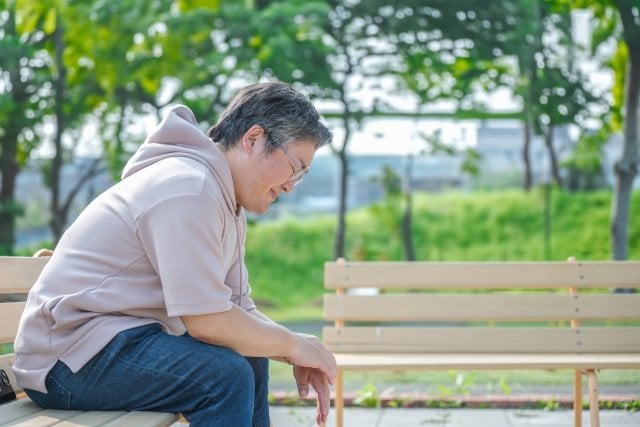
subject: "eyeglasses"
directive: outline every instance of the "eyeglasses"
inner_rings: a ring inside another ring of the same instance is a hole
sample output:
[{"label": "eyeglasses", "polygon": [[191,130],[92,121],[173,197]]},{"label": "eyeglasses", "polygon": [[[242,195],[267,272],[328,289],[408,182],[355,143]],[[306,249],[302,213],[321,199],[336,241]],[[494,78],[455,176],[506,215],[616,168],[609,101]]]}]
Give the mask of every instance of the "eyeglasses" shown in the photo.
[{"label": "eyeglasses", "polygon": [[289,179],[289,180],[293,182],[294,187],[300,184],[303,180],[304,174],[308,173],[310,167],[302,165],[298,165],[288,153],[286,149],[282,146],[278,146],[283,152],[288,159],[289,162],[293,169],[293,173]]}]

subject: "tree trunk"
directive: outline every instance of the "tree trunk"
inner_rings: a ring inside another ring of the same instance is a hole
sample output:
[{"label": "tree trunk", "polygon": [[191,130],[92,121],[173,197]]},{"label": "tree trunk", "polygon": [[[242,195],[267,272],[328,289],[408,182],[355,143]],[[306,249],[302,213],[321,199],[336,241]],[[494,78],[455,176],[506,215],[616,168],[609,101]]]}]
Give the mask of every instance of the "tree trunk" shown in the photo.
[{"label": "tree trunk", "polygon": [[639,99],[640,95],[640,58],[630,58],[627,69],[627,82],[625,90],[625,101],[624,144],[620,160],[616,163],[614,171],[616,176],[615,190],[613,200],[611,224],[612,246],[613,260],[626,260],[628,255],[628,233],[630,210],[630,203],[634,180],[637,173],[638,163],[638,147],[639,143],[638,124],[640,117]]},{"label": "tree trunk", "polygon": [[524,72],[524,76],[528,82],[523,96],[524,128],[523,156],[524,172],[523,189],[528,192],[533,187],[533,176],[530,156],[531,140],[534,130],[534,113],[532,108],[536,104],[537,92],[538,69],[535,56],[536,52],[540,52],[542,48],[542,31],[540,23],[542,22],[542,16],[544,12],[543,7],[539,2],[531,2],[526,5],[533,17],[532,23],[534,26],[532,33],[533,40],[527,42],[523,47],[520,64]]},{"label": "tree trunk", "polygon": [[345,258],[346,222],[346,218],[348,194],[349,161],[347,150],[351,135],[351,124],[353,115],[349,107],[349,103],[346,97],[344,84],[340,89],[340,100],[344,110],[342,116],[342,124],[345,131],[341,147],[337,152],[340,162],[341,174],[340,172],[338,219],[334,242],[334,259]]},{"label": "tree trunk", "polygon": [[530,152],[531,138],[532,129],[531,128],[531,123],[528,112],[525,117],[524,124],[524,136],[522,152],[522,156],[524,168],[523,190],[528,191],[531,189],[533,182],[531,168]]},{"label": "tree trunk", "polygon": [[2,138],[2,149],[0,152],[0,225],[0,255],[13,255],[13,249],[15,242],[15,219],[19,211],[19,207],[17,203],[14,199],[16,178],[19,170],[18,164],[16,160],[16,151],[18,136],[14,132],[10,132],[10,127]]},{"label": "tree trunk", "polygon": [[413,156],[409,154],[407,161],[404,177],[403,195],[405,200],[402,222],[402,237],[405,254],[406,261],[415,261],[415,255],[412,228],[412,200],[413,202],[411,185],[413,162]]},{"label": "tree trunk", "polygon": [[346,144],[347,136],[345,136],[345,142],[338,156],[340,161],[340,182],[338,214],[338,219],[334,242],[334,259],[343,258],[345,257],[345,246],[347,198],[348,178],[348,171],[349,163],[346,151]]},{"label": "tree trunk", "polygon": [[66,116],[64,110],[64,96],[66,89],[66,77],[67,71],[63,61],[64,41],[64,32],[61,20],[58,15],[57,25],[54,33],[55,53],[55,62],[57,74],[54,80],[55,99],[54,114],[55,112],[56,130],[54,137],[54,145],[55,149],[50,171],[49,182],[51,193],[51,202],[50,209],[51,215],[50,226],[54,240],[53,245],[57,245],[66,225],[66,219],[60,210],[61,202],[61,174],[63,162],[63,154],[62,137],[66,128]]},{"label": "tree trunk", "polygon": [[551,173],[551,177],[553,182],[560,187],[562,187],[562,182],[561,178],[556,154],[555,149],[553,145],[554,139],[554,125],[549,125],[546,130],[544,134],[544,140],[549,156],[550,167]]},{"label": "tree trunk", "polygon": [[640,138],[638,127],[640,119],[640,27],[637,23],[633,13],[633,2],[628,0],[616,0],[623,26],[625,39],[629,52],[629,56],[626,73],[624,118],[624,143],[621,157],[615,166],[616,183],[612,205],[611,227],[612,245],[613,260],[626,260],[628,256],[628,247],[630,204],[634,180],[637,173]]},{"label": "tree trunk", "polygon": [[[28,97],[25,85],[20,76],[20,60],[22,55],[16,54],[10,56],[11,60],[5,65],[11,85],[11,98],[12,104],[7,113],[6,124],[0,137],[0,254],[13,255],[15,240],[15,220],[22,210],[15,199],[15,191],[16,179],[20,169],[17,158],[18,138],[23,125],[24,112],[21,107]],[[5,30],[9,36],[15,36],[15,14],[12,7],[8,12]]]}]

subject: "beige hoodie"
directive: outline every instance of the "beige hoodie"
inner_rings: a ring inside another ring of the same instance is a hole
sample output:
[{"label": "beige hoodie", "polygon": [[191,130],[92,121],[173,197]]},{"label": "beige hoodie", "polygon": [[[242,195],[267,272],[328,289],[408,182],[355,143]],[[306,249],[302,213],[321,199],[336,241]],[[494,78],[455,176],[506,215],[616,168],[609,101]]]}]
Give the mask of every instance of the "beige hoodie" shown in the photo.
[{"label": "beige hoodie", "polygon": [[236,204],[230,170],[222,152],[198,127],[193,113],[185,106],[174,107],[127,163],[120,182],[95,199],[66,231],[29,295],[19,327],[15,345],[16,360],[14,371],[21,387],[45,392],[45,377],[58,359],[76,373],[120,331],[151,323],[159,323],[171,334],[182,334],[186,329],[178,316],[228,311],[234,303],[248,310],[254,309],[244,258],[246,219],[243,212]]}]

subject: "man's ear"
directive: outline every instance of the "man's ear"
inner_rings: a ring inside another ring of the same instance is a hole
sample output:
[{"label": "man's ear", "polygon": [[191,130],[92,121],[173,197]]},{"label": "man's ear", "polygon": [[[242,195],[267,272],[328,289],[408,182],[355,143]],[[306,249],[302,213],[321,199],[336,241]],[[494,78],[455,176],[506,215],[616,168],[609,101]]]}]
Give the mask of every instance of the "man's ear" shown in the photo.
[{"label": "man's ear", "polygon": [[243,150],[248,154],[252,153],[255,145],[259,138],[264,136],[265,132],[263,127],[257,124],[255,124],[248,129],[243,136],[241,142]]}]

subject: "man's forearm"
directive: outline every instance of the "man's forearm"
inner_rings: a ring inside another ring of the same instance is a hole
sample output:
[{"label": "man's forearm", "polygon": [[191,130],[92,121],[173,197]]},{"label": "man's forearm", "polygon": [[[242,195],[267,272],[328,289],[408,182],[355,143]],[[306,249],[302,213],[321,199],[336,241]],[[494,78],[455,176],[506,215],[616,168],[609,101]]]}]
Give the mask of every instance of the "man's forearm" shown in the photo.
[{"label": "man's forearm", "polygon": [[249,311],[247,312],[257,318],[271,323],[275,323],[275,322],[259,310],[256,308]]},{"label": "man's forearm", "polygon": [[255,310],[248,312],[234,305],[229,311],[219,313],[191,316],[183,316],[182,320],[191,336],[202,341],[230,348],[245,356],[256,356],[282,359],[288,357],[295,346],[296,335],[286,328],[273,322],[261,313]]},{"label": "man's forearm", "polygon": [[[263,313],[256,308],[252,310],[248,311],[248,313],[260,319],[270,323],[275,323],[275,322]],[[283,356],[277,356],[273,357],[273,356],[269,358],[271,359],[280,362],[289,364],[293,364],[292,363],[287,357]]]}]

